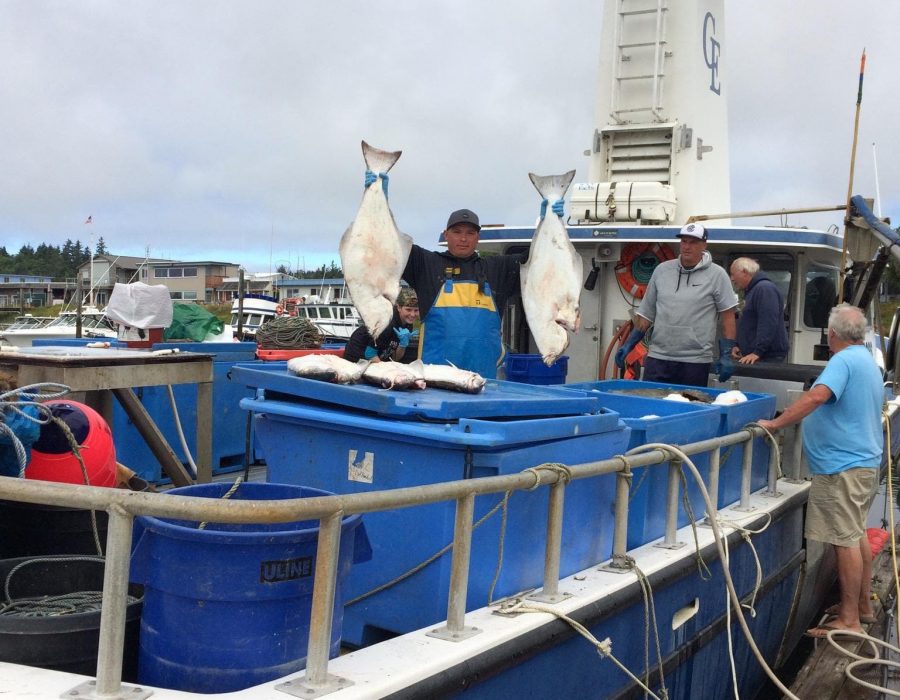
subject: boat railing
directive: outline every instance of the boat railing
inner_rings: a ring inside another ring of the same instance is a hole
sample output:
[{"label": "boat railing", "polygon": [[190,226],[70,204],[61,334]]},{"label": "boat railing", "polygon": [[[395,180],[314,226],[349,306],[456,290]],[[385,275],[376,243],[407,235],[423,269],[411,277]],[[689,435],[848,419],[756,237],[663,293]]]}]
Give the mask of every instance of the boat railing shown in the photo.
[{"label": "boat railing", "polygon": [[[542,465],[518,473],[365,493],[296,499],[253,501],[202,498],[0,477],[0,499],[104,511],[109,514],[96,679],[88,684],[97,697],[124,697],[122,670],[133,519],[140,515],[186,520],[231,523],[273,523],[318,519],[319,526],[306,673],[291,683],[294,693],[298,687],[310,697],[317,697],[346,686],[343,680],[327,674],[342,519],[347,515],[413,507],[445,501],[456,501],[456,510],[446,624],[432,635],[459,642],[473,634],[464,627],[475,502],[476,496],[548,487],[548,512],[542,601],[558,599],[563,511],[566,489],[570,481],[607,474],[616,474],[612,558],[606,568],[624,573],[633,570],[626,552],[629,496],[633,468],[669,465],[665,535],[661,546],[676,546],[681,460],[661,446],[644,451],[576,465]],[[710,479],[708,485],[712,512],[716,512],[721,449],[744,443],[739,509],[749,510],[754,439],[766,434],[760,427],[748,426],[733,434],[704,440],[678,448],[686,455],[710,453]],[[766,495],[777,496],[777,450],[771,450]],[[785,476],[799,480],[799,462],[791,462],[796,472]]]}]

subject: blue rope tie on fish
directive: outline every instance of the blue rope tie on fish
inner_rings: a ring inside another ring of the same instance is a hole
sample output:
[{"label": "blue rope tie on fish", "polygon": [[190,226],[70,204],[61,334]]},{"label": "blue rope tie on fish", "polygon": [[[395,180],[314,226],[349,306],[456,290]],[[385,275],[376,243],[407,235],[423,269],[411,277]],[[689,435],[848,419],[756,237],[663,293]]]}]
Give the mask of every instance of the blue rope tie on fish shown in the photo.
[{"label": "blue rope tie on fish", "polygon": [[364,187],[367,188],[379,178],[383,179],[382,188],[386,198],[388,197],[389,176],[387,172],[381,172],[376,175],[373,171],[366,169],[364,183]]},{"label": "blue rope tie on fish", "polygon": [[[551,208],[554,214],[560,217],[560,218],[564,216],[564,199],[557,199],[553,204]],[[546,198],[541,201],[540,215],[540,219],[546,218],[545,217],[548,204],[548,200]]]}]

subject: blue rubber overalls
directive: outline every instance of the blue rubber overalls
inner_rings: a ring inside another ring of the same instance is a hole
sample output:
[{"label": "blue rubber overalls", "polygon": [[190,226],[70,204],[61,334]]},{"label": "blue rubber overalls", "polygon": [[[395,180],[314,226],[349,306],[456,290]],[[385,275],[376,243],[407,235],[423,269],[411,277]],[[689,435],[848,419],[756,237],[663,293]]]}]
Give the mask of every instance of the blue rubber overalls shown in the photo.
[{"label": "blue rubber overalls", "polygon": [[420,351],[422,361],[431,364],[447,364],[448,361],[459,368],[476,372],[486,378],[496,378],[498,367],[503,357],[503,348],[501,338],[501,319],[488,283],[447,278],[444,282],[434,303],[423,321],[420,332]]}]

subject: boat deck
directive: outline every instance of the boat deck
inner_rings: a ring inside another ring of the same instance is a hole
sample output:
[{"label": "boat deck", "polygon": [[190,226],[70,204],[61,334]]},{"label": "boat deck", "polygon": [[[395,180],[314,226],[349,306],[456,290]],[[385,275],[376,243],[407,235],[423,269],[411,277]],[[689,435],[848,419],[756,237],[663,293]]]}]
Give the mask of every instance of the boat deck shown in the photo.
[{"label": "boat deck", "polygon": [[[815,698],[819,700],[875,700],[886,696],[878,691],[864,687],[846,676],[845,669],[853,659],[840,652],[825,640],[805,640],[811,648],[811,654],[798,673],[791,687],[791,691],[800,698]],[[879,639],[887,639],[896,646],[895,618],[890,609],[894,596],[893,591],[894,579],[890,546],[886,545],[876,558],[873,567],[872,591],[879,597],[875,602],[876,622],[863,626],[869,635]],[[855,670],[856,677],[870,684],[890,689],[890,694],[896,696],[900,690],[900,676],[881,665],[864,665]],[[866,642],[846,639],[837,641],[849,651],[871,659],[873,653]],[[891,658],[883,648],[879,651],[881,658]]]}]

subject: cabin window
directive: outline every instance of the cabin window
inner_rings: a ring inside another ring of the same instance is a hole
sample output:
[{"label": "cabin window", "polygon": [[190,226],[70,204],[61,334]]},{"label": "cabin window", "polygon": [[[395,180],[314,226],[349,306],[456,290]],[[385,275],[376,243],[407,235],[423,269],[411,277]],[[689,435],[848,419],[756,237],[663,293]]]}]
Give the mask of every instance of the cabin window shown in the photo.
[{"label": "cabin window", "polygon": [[320,318],[323,318],[328,319],[332,318],[331,311],[331,309],[327,307],[323,307],[319,310],[320,312]]},{"label": "cabin window", "polygon": [[314,319],[318,318],[317,308],[309,308],[308,310],[308,314],[309,318]]},{"label": "cabin window", "polygon": [[804,293],[804,302],[803,321],[806,326],[821,329],[827,328],[830,310],[835,305],[837,296],[837,282],[838,274],[837,269],[811,266],[806,273]]}]

